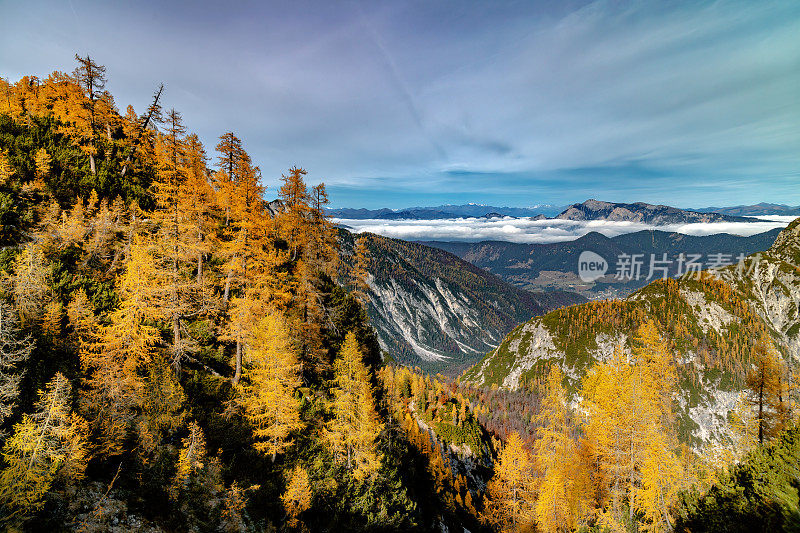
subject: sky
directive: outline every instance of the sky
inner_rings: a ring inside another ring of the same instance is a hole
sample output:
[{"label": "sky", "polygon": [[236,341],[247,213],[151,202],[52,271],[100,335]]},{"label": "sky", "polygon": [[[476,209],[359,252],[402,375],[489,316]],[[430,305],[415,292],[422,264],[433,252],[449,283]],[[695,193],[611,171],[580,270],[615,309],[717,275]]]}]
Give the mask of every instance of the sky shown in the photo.
[{"label": "sky", "polygon": [[122,111],[129,104],[143,111],[156,85],[165,83],[164,106],[182,111],[188,130],[198,133],[211,151],[220,133],[235,131],[263,173],[270,197],[282,172],[296,164],[309,170],[309,183],[326,182],[334,207],[401,207],[474,202],[498,205],[568,204],[592,198],[620,202],[640,201],[686,207],[750,204],[763,201],[799,205],[800,193],[800,1],[679,2],[662,0],[620,1],[338,1],[170,1],[0,0],[0,75],[14,81],[27,74],[44,75],[54,70],[72,71],[75,53],[88,54],[107,67],[110,89]]}]

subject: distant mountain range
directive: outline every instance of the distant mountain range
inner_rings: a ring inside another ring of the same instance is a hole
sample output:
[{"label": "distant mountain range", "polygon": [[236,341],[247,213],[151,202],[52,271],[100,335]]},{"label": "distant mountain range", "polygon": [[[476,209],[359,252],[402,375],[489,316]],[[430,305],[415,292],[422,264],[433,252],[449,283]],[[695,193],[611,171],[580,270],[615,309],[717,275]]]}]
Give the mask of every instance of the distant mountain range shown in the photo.
[{"label": "distant mountain range", "polygon": [[[648,230],[617,236],[610,238],[594,231],[573,241],[547,244],[523,244],[497,241],[471,242],[425,242],[424,244],[448,251],[469,262],[498,276],[510,283],[529,290],[569,290],[584,293],[591,298],[615,296],[623,296],[647,283],[646,279],[634,280],[618,280],[614,278],[618,258],[623,254],[629,255],[640,254],[645,278],[649,273],[651,253],[660,260],[665,252],[671,260],[679,254],[701,254],[703,262],[707,263],[714,254],[727,254],[727,259],[734,260],[738,254],[749,254],[769,248],[781,230],[776,229],[747,237],[725,234],[702,236],[691,236],[680,233]],[[608,275],[592,283],[581,282],[577,275],[578,258],[583,251],[592,251],[605,259],[609,267]],[[678,263],[672,260],[669,266],[669,275],[677,273]]]},{"label": "distant mountain range", "polygon": [[800,206],[791,206],[782,204],[764,203],[750,205],[744,205],[729,207],[710,207],[695,209],[695,211],[702,212],[714,212],[728,215],[741,216],[758,216],[771,215],[800,216]]},{"label": "distant mountain range", "polygon": [[563,206],[557,206],[546,204],[529,207],[501,207],[478,204],[464,204],[462,205],[444,205],[432,207],[414,207],[397,210],[385,208],[375,210],[346,208],[325,210],[328,215],[335,218],[353,219],[414,220],[427,220],[481,217],[488,215],[520,217],[555,216],[563,210]]},{"label": "distant mountain range", "polygon": [[[465,261],[446,251],[414,243],[366,233],[364,237],[370,254],[368,308],[371,324],[375,327],[382,348],[402,363],[452,375],[472,365],[500,343],[503,337],[517,325],[533,317],[563,306],[584,302],[586,298],[575,293],[563,292],[532,293],[509,284],[492,274]],[[352,265],[355,236],[345,230],[340,230],[342,258],[345,265]]]},{"label": "distant mountain range", "polygon": [[800,208],[770,204],[760,204],[753,206],[743,206],[724,208],[706,208],[695,210],[682,209],[663,205],[656,205],[639,202],[635,203],[614,203],[591,199],[584,202],[562,207],[551,205],[540,205],[529,207],[500,207],[480,204],[446,205],[431,207],[415,207],[398,210],[394,210],[386,208],[373,210],[344,208],[326,210],[330,217],[345,219],[416,220],[435,220],[459,218],[495,218],[508,216],[518,218],[528,217],[538,220],[548,218],[579,221],[598,220],[637,222],[656,225],[688,223],[727,222],[752,222],[751,215],[775,214],[800,215]]},{"label": "distant mountain range", "polygon": [[639,202],[630,204],[626,203],[614,203],[591,199],[581,203],[571,205],[556,217],[557,219],[581,221],[588,220],[599,220],[637,222],[655,225],[660,225],[682,223],[737,222],[752,222],[752,219],[736,216],[711,212],[704,213],[667,206],[650,204]]}]

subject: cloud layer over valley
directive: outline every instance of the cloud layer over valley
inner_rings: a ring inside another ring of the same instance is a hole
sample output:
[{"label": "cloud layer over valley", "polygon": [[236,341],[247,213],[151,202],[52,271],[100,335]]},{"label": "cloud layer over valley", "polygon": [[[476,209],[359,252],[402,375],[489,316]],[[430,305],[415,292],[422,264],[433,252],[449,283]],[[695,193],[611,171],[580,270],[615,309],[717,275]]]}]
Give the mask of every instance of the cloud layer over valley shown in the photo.
[{"label": "cloud layer over valley", "polygon": [[611,221],[576,221],[555,219],[541,220],[531,220],[527,218],[471,218],[436,220],[376,220],[333,219],[335,222],[355,232],[369,232],[389,237],[415,241],[484,241],[491,240],[521,243],[541,243],[569,241],[594,231],[609,237],[644,230],[660,230],[698,236],[725,233],[747,236],[787,226],[794,217],[778,216],[761,217],[749,223],[733,222],[678,224],[656,226],[642,223]]}]

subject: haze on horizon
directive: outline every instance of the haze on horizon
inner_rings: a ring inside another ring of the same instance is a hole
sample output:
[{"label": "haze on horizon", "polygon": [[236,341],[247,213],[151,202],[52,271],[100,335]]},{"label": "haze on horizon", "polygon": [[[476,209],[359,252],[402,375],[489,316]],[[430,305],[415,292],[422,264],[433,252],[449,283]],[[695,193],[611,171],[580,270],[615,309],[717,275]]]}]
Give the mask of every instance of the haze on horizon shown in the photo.
[{"label": "haze on horizon", "polygon": [[183,112],[188,127],[213,148],[217,136],[229,129],[237,133],[262,170],[271,194],[281,173],[296,164],[307,168],[311,182],[326,181],[334,207],[401,207],[475,202],[496,205],[567,204],[593,198],[622,202],[641,201],[687,207],[768,202],[800,205],[800,3],[794,1],[636,2],[320,2],[156,2],[149,0],[131,3],[71,1],[0,2],[0,75],[13,81],[28,73],[43,76],[54,70],[72,70],[74,53],[89,54],[108,68],[109,85],[123,111],[129,103],[141,112],[158,82],[166,83],[164,105]]}]

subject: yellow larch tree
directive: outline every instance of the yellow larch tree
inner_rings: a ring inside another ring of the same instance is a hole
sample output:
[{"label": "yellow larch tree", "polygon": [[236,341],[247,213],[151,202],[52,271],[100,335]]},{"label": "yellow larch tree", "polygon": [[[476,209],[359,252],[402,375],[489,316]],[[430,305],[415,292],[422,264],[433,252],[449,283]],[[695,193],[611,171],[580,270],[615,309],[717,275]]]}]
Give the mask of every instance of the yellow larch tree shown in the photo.
[{"label": "yellow larch tree", "polygon": [[14,175],[15,171],[8,158],[7,154],[4,150],[0,149],[0,185],[7,185],[10,179]]},{"label": "yellow larch tree", "polygon": [[207,156],[201,142],[196,134],[192,134],[186,137],[185,147],[186,161],[186,178],[179,190],[179,210],[186,217],[187,229],[187,246],[196,259],[195,275],[197,287],[205,288],[206,280],[204,273],[204,259],[213,251],[215,244],[215,229],[216,225],[214,203],[214,192],[209,181],[207,162]]},{"label": "yellow larch tree", "polygon": [[[632,353],[627,358],[619,347],[610,361],[597,363],[584,381],[583,395],[588,418],[586,434],[591,449],[601,467],[606,485],[603,491],[610,495],[611,500],[599,518],[600,522],[611,529],[621,529],[626,522],[632,522],[637,512],[644,517],[643,527],[650,531],[669,530],[671,526],[666,508],[679,487],[680,467],[675,451],[677,446],[673,425],[672,402],[676,378],[674,365],[667,344],[661,337],[655,324],[649,320],[640,326],[632,343]],[[622,515],[626,504],[628,516]]]},{"label": "yellow larch tree", "polygon": [[676,453],[679,447],[674,425],[673,403],[677,379],[677,373],[670,349],[653,321],[647,321],[639,327],[633,345],[634,388],[642,387],[641,402],[637,404],[633,392],[631,396],[636,410],[641,413],[640,420],[634,422],[636,426],[645,426],[638,432],[645,437],[645,446],[641,456],[641,464],[636,467],[640,470],[641,485],[633,488],[633,505],[644,517],[642,528],[646,531],[672,531],[672,524],[668,508],[682,486],[680,459]]},{"label": "yellow larch tree", "polygon": [[539,425],[535,447],[537,469],[541,475],[535,510],[538,529],[548,532],[570,531],[576,528],[587,514],[589,509],[590,482],[586,468],[582,463],[576,439],[577,431],[570,415],[567,396],[562,384],[563,375],[557,366],[553,364],[548,378],[546,391],[537,420]]},{"label": "yellow larch tree", "polygon": [[189,425],[189,434],[183,439],[181,449],[179,455],[176,474],[171,488],[172,496],[175,497],[188,486],[192,478],[197,476],[200,471],[205,467],[207,459],[206,454],[206,441],[202,430],[196,422],[192,421]]},{"label": "yellow larch tree", "polygon": [[42,331],[45,335],[52,343],[57,344],[61,342],[61,330],[63,314],[63,306],[59,300],[52,300],[45,305],[41,327]]},{"label": "yellow larch tree", "polygon": [[148,454],[156,450],[164,437],[174,434],[182,425],[185,415],[182,407],[187,398],[177,378],[174,368],[160,353],[156,352],[143,370],[143,376],[136,427],[139,446],[142,455]]},{"label": "yellow larch tree", "polygon": [[533,531],[535,527],[535,497],[534,466],[530,455],[518,433],[514,432],[508,436],[495,463],[494,474],[488,485],[483,517],[486,522],[504,531]]},{"label": "yellow larch tree", "polygon": [[34,187],[38,192],[43,193],[46,188],[45,180],[49,177],[51,167],[52,159],[45,148],[39,148],[34,155],[35,171],[35,176]]},{"label": "yellow larch tree", "polygon": [[378,449],[378,437],[383,427],[375,408],[369,372],[363,361],[363,353],[354,333],[348,332],[334,364],[334,381],[332,409],[334,417],[326,426],[325,437],[337,461],[342,462],[353,474],[356,479],[364,479],[376,473],[380,466],[382,459]]},{"label": "yellow larch tree", "polygon": [[758,444],[758,432],[760,424],[750,404],[747,392],[740,392],[733,410],[729,414],[729,423],[732,441],[729,446],[724,447],[720,450],[712,450],[723,457],[718,462],[722,468],[739,460]]},{"label": "yellow larch tree", "polygon": [[96,261],[103,265],[111,266],[113,258],[118,251],[116,240],[119,232],[122,228],[121,221],[124,209],[120,201],[110,207],[107,200],[103,199],[99,204],[98,208],[88,222],[90,230],[88,237],[83,240],[83,247],[85,254],[82,264],[88,264],[92,261]]},{"label": "yellow larch tree", "polygon": [[368,237],[364,235],[357,237],[355,244],[353,266],[351,276],[356,289],[352,292],[360,302],[365,306],[368,301],[370,288],[368,283],[370,260],[370,254],[367,241]]},{"label": "yellow larch tree", "polygon": [[[161,83],[154,93],[150,104],[141,116],[137,116],[132,106],[127,107],[125,116],[121,119],[121,125],[125,138],[129,144],[125,148],[126,157],[120,172],[120,177],[124,178],[129,169],[137,166],[138,161],[145,160],[152,160],[153,138],[156,132],[151,126],[162,120],[162,109],[159,102],[165,86]],[[140,156],[135,160],[136,155]]]},{"label": "yellow larch tree", "polygon": [[329,219],[325,213],[325,209],[329,202],[328,194],[324,182],[312,187],[311,195],[312,238],[313,242],[310,248],[311,263],[315,269],[323,272],[335,279],[338,273],[339,259],[336,227]]},{"label": "yellow larch tree", "polygon": [[279,190],[279,198],[283,204],[283,209],[279,219],[279,228],[289,247],[291,260],[297,259],[299,254],[308,243],[310,238],[307,226],[307,221],[310,214],[310,202],[311,198],[303,177],[308,173],[303,168],[291,167],[288,174],[281,175],[282,184]]},{"label": "yellow larch tree", "polygon": [[[97,154],[96,133],[101,112],[99,103],[102,99],[106,80],[105,67],[96,63],[90,56],[81,57],[76,53],[75,58],[79,63],[73,74],[74,78],[84,92],[84,98],[80,105],[85,109],[84,122],[77,132],[84,139],[80,146],[89,157],[91,174],[96,176],[96,168],[95,155]],[[76,112],[75,116],[82,116]]]},{"label": "yellow larch tree", "polygon": [[635,507],[641,514],[644,520],[641,525],[642,531],[653,532],[673,531],[672,518],[669,512],[669,508],[676,497],[679,490],[687,487],[679,459],[675,452],[679,445],[674,434],[662,427],[652,428],[643,456],[642,463],[640,467],[641,485],[633,489],[634,495],[633,499]]},{"label": "yellow larch tree", "polygon": [[131,247],[124,272],[118,280],[117,289],[120,302],[118,308],[111,313],[107,325],[96,325],[83,341],[81,348],[82,367],[88,376],[88,390],[84,403],[92,424],[100,442],[99,453],[103,455],[114,455],[120,453],[142,404],[145,384],[143,373],[145,368],[153,359],[156,345],[159,340],[159,331],[151,324],[163,318],[152,287],[156,285],[156,271],[152,255],[138,238]]},{"label": "yellow larch tree", "polygon": [[231,208],[235,202],[233,189],[239,181],[237,174],[237,170],[240,165],[240,159],[245,153],[243,149],[241,140],[231,132],[226,132],[220,137],[215,149],[220,154],[217,161],[217,166],[219,170],[215,175],[215,183],[217,190],[217,197],[218,205],[224,213],[224,223],[227,228],[230,222],[230,212]]},{"label": "yellow larch tree", "polygon": [[328,201],[325,185],[320,183],[309,191],[305,182],[306,170],[294,167],[281,177],[282,185],[279,191],[279,208],[272,209],[275,232],[287,244],[291,273],[287,283],[293,298],[287,303],[289,315],[297,325],[304,375],[310,372],[323,372],[329,369],[321,334],[325,311],[322,305],[317,283],[321,273],[335,278],[338,259],[336,230],[324,215],[324,208]]},{"label": "yellow larch tree", "polygon": [[66,311],[68,322],[75,336],[76,344],[80,344],[80,339],[91,333],[97,325],[93,307],[84,289],[81,288],[74,291]]},{"label": "yellow larch tree", "polygon": [[303,426],[300,418],[298,401],[295,397],[295,391],[300,386],[299,365],[291,339],[282,316],[274,311],[265,315],[251,332],[246,352],[246,363],[243,378],[236,386],[237,400],[253,430],[255,441],[254,448],[275,460],[276,456],[284,451],[292,444],[290,434]]},{"label": "yellow larch tree", "polygon": [[159,165],[156,187],[156,197],[157,209],[150,215],[157,225],[153,241],[159,274],[158,287],[164,294],[157,300],[172,330],[172,365],[179,370],[183,358],[191,349],[191,341],[182,334],[184,316],[193,310],[192,299],[195,278],[187,273],[186,264],[193,259],[194,255],[187,241],[191,238],[189,222],[181,204],[181,192],[186,180],[185,130],[180,113],[172,109],[167,113],[165,134],[159,137],[157,154]]},{"label": "yellow larch tree", "polygon": [[14,260],[13,265],[12,290],[16,307],[23,325],[37,321],[42,318],[42,311],[48,300],[50,289],[50,281],[51,275],[50,266],[40,245],[32,243],[25,246]]},{"label": "yellow larch tree", "polygon": [[41,507],[46,494],[56,480],[74,481],[82,477],[88,460],[88,449],[86,441],[88,430],[86,422],[71,411],[71,384],[62,374],[57,373],[40,394],[34,413],[23,417],[22,421],[16,424],[12,436],[5,444],[2,451],[5,466],[0,474],[0,502],[5,510],[3,519],[7,522],[18,522]]},{"label": "yellow larch tree", "polygon": [[269,304],[281,305],[278,300],[281,290],[275,268],[280,261],[278,253],[273,249],[265,207],[259,169],[253,166],[249,157],[242,151],[238,157],[235,169],[238,181],[234,184],[233,195],[234,201],[230,207],[230,221],[225,230],[225,241],[222,247],[222,256],[226,259],[223,270],[227,273],[223,293],[223,303],[228,304],[228,319],[224,327],[222,339],[235,342],[234,374],[231,382],[236,386],[241,376],[242,356],[252,329],[265,314]]},{"label": "yellow larch tree", "polygon": [[285,491],[281,496],[281,501],[288,517],[287,525],[291,528],[295,530],[301,527],[301,522],[299,518],[302,513],[311,507],[313,495],[308,473],[302,466],[298,465],[292,471]]},{"label": "yellow larch tree", "polygon": [[750,368],[746,376],[747,398],[755,413],[755,419],[757,423],[757,435],[759,444],[771,439],[778,433],[785,428],[789,421],[789,405],[790,395],[787,389],[787,371],[785,362],[772,342],[766,335],[762,335],[756,343],[752,350],[750,360]]},{"label": "yellow larch tree", "polygon": [[62,213],[61,219],[54,229],[54,237],[61,249],[66,248],[73,244],[82,244],[86,239],[88,231],[87,217],[85,216],[84,201],[78,198],[72,208],[67,212]]}]

